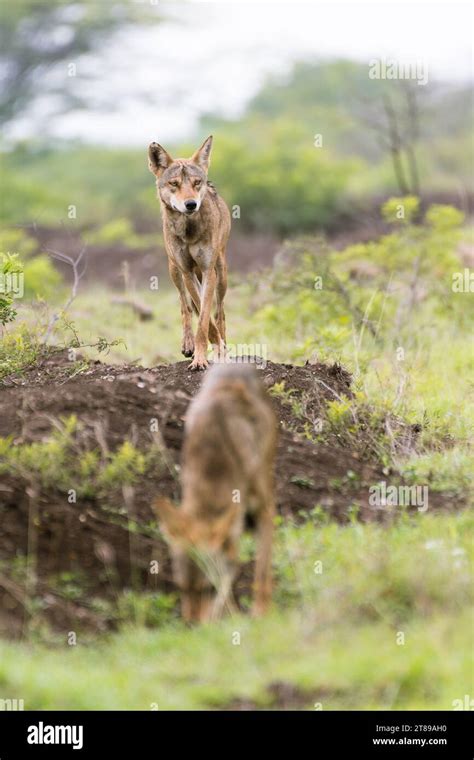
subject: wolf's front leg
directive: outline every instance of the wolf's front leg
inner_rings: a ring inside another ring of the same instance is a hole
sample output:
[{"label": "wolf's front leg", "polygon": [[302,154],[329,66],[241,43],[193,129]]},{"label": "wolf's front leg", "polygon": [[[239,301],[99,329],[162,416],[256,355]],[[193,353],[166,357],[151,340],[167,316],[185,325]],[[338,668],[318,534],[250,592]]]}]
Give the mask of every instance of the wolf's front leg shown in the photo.
[{"label": "wolf's front leg", "polygon": [[192,303],[189,295],[186,289],[183,277],[177,266],[169,259],[169,271],[172,280],[179,292],[183,332],[182,347],[182,354],[186,357],[192,357],[194,353],[194,338],[192,330]]},{"label": "wolf's front leg", "polygon": [[213,267],[203,273],[201,296],[201,305],[195,342],[195,352],[193,362],[189,365],[189,369],[194,370],[203,370],[208,367],[207,356],[207,350],[209,339],[209,326],[212,303],[216,284],[216,274]]},{"label": "wolf's front leg", "polygon": [[192,306],[186,293],[183,298],[181,296],[181,309],[183,334],[182,343],[182,355],[187,358],[194,356],[195,344],[192,329]]},{"label": "wolf's front leg", "polygon": [[258,532],[257,551],[255,563],[254,598],[254,602],[252,612],[255,617],[264,614],[270,605],[272,593],[272,563],[273,525],[275,509],[270,489],[267,498],[267,502],[258,517],[258,523],[257,528]]},{"label": "wolf's front leg", "polygon": [[227,289],[227,268],[225,260],[225,250],[223,250],[217,260],[216,267],[217,284],[216,285],[216,302],[217,306],[215,315],[217,327],[223,343],[225,344],[226,340],[226,328],[224,306],[224,300]]}]

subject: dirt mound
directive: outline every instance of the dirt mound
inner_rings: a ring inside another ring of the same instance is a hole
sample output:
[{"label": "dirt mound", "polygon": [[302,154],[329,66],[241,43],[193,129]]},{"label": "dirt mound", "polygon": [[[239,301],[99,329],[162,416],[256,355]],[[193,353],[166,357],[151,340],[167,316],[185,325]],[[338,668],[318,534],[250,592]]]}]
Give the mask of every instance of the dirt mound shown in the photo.
[{"label": "dirt mound", "polygon": [[[178,465],[187,406],[201,385],[203,374],[188,371],[189,361],[147,369],[131,366],[111,366],[96,362],[76,374],[77,368],[62,354],[57,354],[30,369],[21,377],[5,378],[1,392],[2,414],[0,418],[0,437],[11,436],[16,445],[46,440],[54,428],[54,421],[74,414],[81,422],[81,436],[89,439],[90,446],[98,447],[98,431],[109,449],[113,450],[129,438],[138,449],[151,445],[150,420],[156,420],[163,441],[172,462]],[[298,508],[309,509],[322,499],[336,518],[343,519],[348,500],[340,489],[335,489],[331,482],[345,477],[348,470],[357,471],[361,483],[372,482],[377,473],[371,463],[360,461],[359,453],[318,445],[298,434],[298,421],[293,406],[304,398],[305,419],[317,422],[325,402],[343,395],[350,396],[350,375],[337,364],[330,366],[319,364],[298,367],[270,362],[260,372],[263,383],[269,389],[280,386],[284,395],[272,397],[281,429],[277,465],[277,501],[281,513],[295,512]],[[137,500],[139,517],[144,520],[151,517],[149,502],[153,494],[172,491],[172,497],[179,498],[179,486],[171,476],[159,474],[153,483],[147,483],[143,501]],[[365,502],[362,493],[351,495]]]},{"label": "dirt mound", "polygon": [[[155,442],[150,423],[156,420],[164,464],[145,476],[128,492],[118,489],[109,504],[91,494],[69,504],[67,494],[51,485],[47,489],[34,471],[0,475],[0,632],[18,633],[31,614],[32,597],[36,600],[35,615],[38,611],[55,627],[68,630],[69,625],[99,628],[110,626],[110,619],[98,613],[91,599],[114,599],[120,589],[133,587],[142,591],[172,590],[169,556],[155,525],[151,502],[160,492],[178,500],[180,495],[178,470],[186,410],[202,381],[203,374],[188,371],[189,361],[148,369],[132,366],[110,366],[97,362],[86,365],[68,361],[66,354],[57,352],[21,375],[5,378],[0,386],[0,437],[10,436],[14,445],[47,441],[61,419],[75,414],[80,423],[77,434],[82,450],[114,451],[129,439],[138,450],[146,450]],[[344,523],[355,509],[360,520],[391,519],[384,511],[368,505],[368,487],[384,477],[377,464],[363,459],[363,453],[310,441],[307,425],[316,424],[328,400],[351,395],[349,374],[338,365],[314,364],[300,367],[270,363],[259,371],[264,385],[279,392],[272,396],[280,426],[276,473],[276,500],[280,514],[295,517],[319,505],[332,518]],[[250,593],[250,568],[245,566],[237,583],[237,595]],[[150,562],[159,562],[159,574],[150,574]],[[302,435],[302,420],[296,411],[303,410],[306,434]]]}]

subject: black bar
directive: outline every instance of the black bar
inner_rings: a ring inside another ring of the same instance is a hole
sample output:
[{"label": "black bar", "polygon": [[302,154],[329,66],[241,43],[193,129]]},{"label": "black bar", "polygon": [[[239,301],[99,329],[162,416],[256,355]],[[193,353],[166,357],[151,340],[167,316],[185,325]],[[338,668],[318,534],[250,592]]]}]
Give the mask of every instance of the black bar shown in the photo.
[{"label": "black bar", "polygon": [[[466,711],[412,712],[365,711],[349,712],[292,712],[288,711],[192,712],[146,712],[13,711],[0,713],[0,760],[15,760],[22,757],[94,757],[104,749],[109,756],[141,758],[153,753],[154,757],[175,754],[182,757],[185,752],[222,757],[240,751],[247,757],[260,747],[266,756],[274,750],[280,757],[284,748],[294,758],[306,755],[324,760],[332,753],[350,758],[357,754],[363,757],[379,758],[405,756],[411,758],[449,758],[473,760],[473,713]],[[49,744],[48,739],[67,740],[77,745],[76,751],[71,743]],[[28,737],[33,740],[43,739],[43,744],[28,743]],[[64,726],[64,731],[56,733],[55,726]],[[259,744],[254,744],[254,737],[259,738]]]}]

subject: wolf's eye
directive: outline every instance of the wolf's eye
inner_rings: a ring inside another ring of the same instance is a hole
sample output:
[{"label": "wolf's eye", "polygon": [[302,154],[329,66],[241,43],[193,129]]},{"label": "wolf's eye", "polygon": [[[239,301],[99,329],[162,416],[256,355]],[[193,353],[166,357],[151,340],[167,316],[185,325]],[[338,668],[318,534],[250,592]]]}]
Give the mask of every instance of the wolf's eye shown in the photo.
[{"label": "wolf's eye", "polygon": [[200,180],[198,180],[194,182],[194,186],[196,189],[200,187],[202,183],[202,181]]},{"label": "wolf's eye", "polygon": [[179,185],[180,184],[176,181],[170,181],[169,183],[171,187],[177,188]]}]

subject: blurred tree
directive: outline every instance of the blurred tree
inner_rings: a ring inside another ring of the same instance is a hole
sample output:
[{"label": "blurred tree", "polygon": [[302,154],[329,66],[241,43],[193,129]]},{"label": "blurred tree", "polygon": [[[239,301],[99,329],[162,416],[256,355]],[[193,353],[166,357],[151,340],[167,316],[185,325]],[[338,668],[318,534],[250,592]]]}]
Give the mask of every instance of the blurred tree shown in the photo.
[{"label": "blurred tree", "polygon": [[473,152],[470,148],[467,159],[465,146],[470,138],[473,119],[472,85],[432,82],[420,87],[414,80],[370,79],[368,64],[346,60],[297,62],[289,72],[270,77],[249,104],[244,117],[235,123],[209,114],[202,120],[202,133],[223,131],[246,137],[251,144],[265,143],[269,129],[281,118],[307,128],[306,141],[316,133],[321,133],[326,148],[339,158],[356,156],[365,160],[372,166],[386,162],[390,172],[390,187],[404,193],[421,193],[421,175],[425,189],[429,184],[437,158],[437,147],[441,139],[452,148],[445,150],[451,173],[462,176]]},{"label": "blurred tree", "polygon": [[[125,24],[159,20],[153,3],[147,5],[129,0],[46,0],[1,0],[0,8],[0,120],[4,124],[16,118],[33,100],[49,91],[46,75],[52,66],[60,62],[66,63],[82,54],[93,50]],[[68,90],[65,79],[64,90]],[[58,93],[58,85],[53,92]]]},{"label": "blurred tree", "polygon": [[420,138],[421,127],[420,122],[420,89],[414,81],[403,80],[389,81],[385,89],[376,100],[365,97],[362,101],[364,108],[361,112],[361,121],[374,131],[381,148],[388,152],[391,158],[394,174],[400,193],[419,195],[421,190],[418,165],[417,150]]}]

